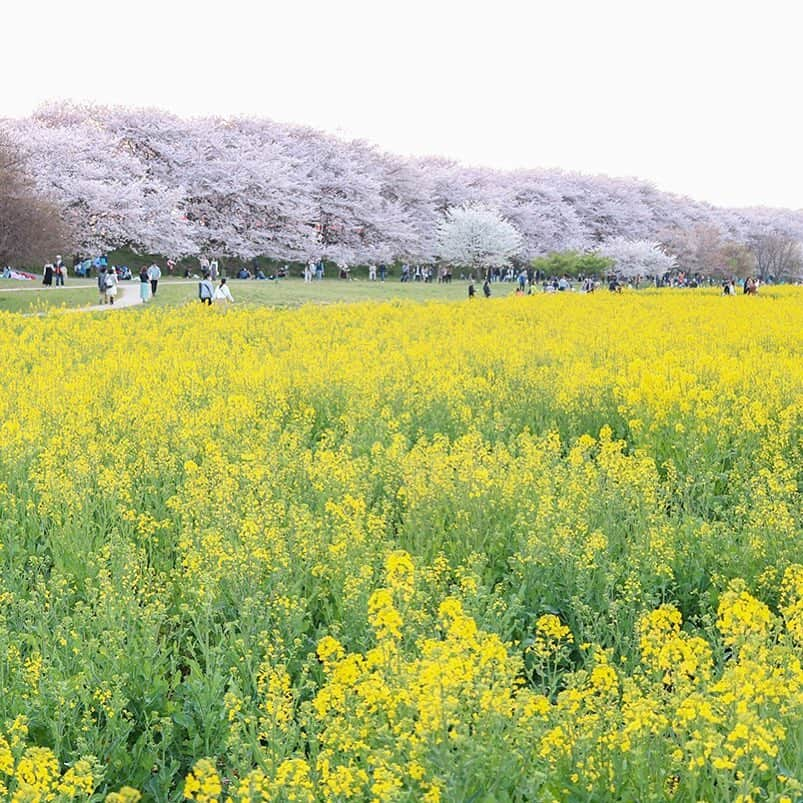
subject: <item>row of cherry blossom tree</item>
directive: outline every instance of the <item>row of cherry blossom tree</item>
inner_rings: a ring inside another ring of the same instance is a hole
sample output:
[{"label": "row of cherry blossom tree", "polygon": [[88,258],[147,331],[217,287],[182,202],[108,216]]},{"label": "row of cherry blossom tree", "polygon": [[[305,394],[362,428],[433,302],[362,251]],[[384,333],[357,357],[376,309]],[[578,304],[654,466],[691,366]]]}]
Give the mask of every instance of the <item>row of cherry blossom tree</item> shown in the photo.
[{"label": "row of cherry blossom tree", "polygon": [[[635,241],[659,242],[687,269],[705,273],[730,272],[749,256],[760,271],[778,275],[791,271],[803,237],[803,213],[779,209],[725,209],[659,191],[647,182],[546,170],[499,171],[461,165],[442,158],[406,159],[389,154],[361,141],[345,141],[311,129],[259,119],[181,118],[159,110],[51,103],[25,119],[0,121],[0,126],[21,148],[38,189],[57,205],[76,233],[79,252],[92,255],[123,246],[172,257],[194,254],[247,259],[260,255],[282,260],[324,259],[360,264],[398,260],[430,262],[442,254],[443,225],[458,208],[475,205],[493,209],[518,232],[517,257],[525,261],[554,251],[622,251]],[[776,262],[761,263],[760,253],[771,251]]]}]

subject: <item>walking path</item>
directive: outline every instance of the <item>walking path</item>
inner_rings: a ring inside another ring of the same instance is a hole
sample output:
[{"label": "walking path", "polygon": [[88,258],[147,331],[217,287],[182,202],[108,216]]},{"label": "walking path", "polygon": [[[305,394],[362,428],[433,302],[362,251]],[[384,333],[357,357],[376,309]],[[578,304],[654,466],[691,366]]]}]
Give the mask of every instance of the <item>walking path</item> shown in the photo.
[{"label": "walking path", "polygon": [[85,307],[72,308],[68,311],[81,311],[85,312],[92,311],[105,311],[129,307],[141,303],[138,290],[139,282],[136,287],[132,286],[118,286],[118,294],[113,304],[98,304]]},{"label": "walking path", "polygon": [[[64,308],[58,311],[72,312],[107,311],[129,307],[141,304],[139,293],[139,281],[135,283],[127,284],[118,284],[118,293],[114,304],[101,304]],[[73,282],[68,285],[47,287],[47,293],[53,292],[80,289],[94,289],[97,293],[97,282],[87,282],[77,283]],[[19,287],[0,287],[0,296],[6,293],[19,292],[30,292],[43,289],[39,286],[23,286]],[[175,279],[160,283],[160,287],[169,284],[195,284],[196,280]],[[34,315],[43,315],[45,312],[38,312]]]},{"label": "walking path", "polygon": [[[141,303],[138,290],[139,283],[135,286],[118,286],[118,293],[114,304],[99,304],[83,306],[57,308],[51,311],[64,312],[82,312],[114,310],[133,306]],[[97,291],[96,283],[89,284],[74,284],[49,288],[47,292],[62,290],[85,289],[93,289]],[[29,292],[40,288],[21,287],[17,288],[0,288],[0,295],[13,292]],[[46,315],[52,310],[41,310],[33,313],[22,313],[24,317]]]},{"label": "walking path", "polygon": [[9,292],[31,292],[39,290],[55,291],[64,291],[78,289],[97,288],[97,283],[72,283],[59,286],[52,286],[48,288],[44,288],[41,284],[36,283],[32,286],[4,287],[0,288],[0,292],[4,293]]}]

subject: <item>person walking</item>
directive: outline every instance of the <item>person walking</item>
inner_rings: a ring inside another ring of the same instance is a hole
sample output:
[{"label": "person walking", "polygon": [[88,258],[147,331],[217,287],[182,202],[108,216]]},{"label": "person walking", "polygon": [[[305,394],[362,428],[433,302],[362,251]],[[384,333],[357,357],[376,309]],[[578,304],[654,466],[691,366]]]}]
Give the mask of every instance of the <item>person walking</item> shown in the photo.
[{"label": "person walking", "polygon": [[377,268],[375,264],[371,264],[369,267],[369,281],[376,281],[377,277]]},{"label": "person walking", "polygon": [[157,292],[158,281],[160,280],[162,273],[158,265],[154,262],[147,270],[147,274],[150,281],[151,295],[155,296]]},{"label": "person walking", "polygon": [[97,283],[99,295],[99,304],[107,304],[106,287],[106,268],[102,267],[98,269],[97,278]]},{"label": "person walking", "polygon": [[64,265],[61,255],[57,255],[54,265],[55,286],[64,286],[64,280],[66,273],[66,265]]},{"label": "person walking", "polygon": [[112,266],[105,272],[105,291],[107,302],[108,303],[113,305],[118,292],[118,280],[115,268]]},{"label": "person walking", "polygon": [[148,270],[144,265],[139,272],[140,289],[140,298],[142,303],[146,303],[149,299],[151,295],[151,288]]},{"label": "person walking", "polygon": [[209,277],[208,271],[205,271],[203,278],[199,281],[198,292],[198,296],[201,303],[211,306],[215,291],[214,287]]},{"label": "person walking", "polygon": [[54,272],[54,268],[52,263],[48,263],[44,265],[43,281],[43,285],[47,287],[52,286]]},{"label": "person walking", "polygon": [[235,303],[231,292],[225,277],[220,280],[219,286],[215,289],[213,299],[216,305],[221,305],[225,303]]}]

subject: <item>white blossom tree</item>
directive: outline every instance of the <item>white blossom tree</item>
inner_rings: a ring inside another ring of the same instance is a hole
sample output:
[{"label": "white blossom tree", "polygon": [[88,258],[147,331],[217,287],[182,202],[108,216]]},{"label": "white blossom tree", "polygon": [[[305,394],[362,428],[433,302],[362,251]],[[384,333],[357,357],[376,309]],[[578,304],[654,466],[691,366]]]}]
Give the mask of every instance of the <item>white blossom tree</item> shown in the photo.
[{"label": "white blossom tree", "polygon": [[481,203],[449,208],[439,229],[438,244],[438,254],[444,261],[478,270],[482,270],[507,265],[512,257],[521,251],[523,243],[522,236],[516,228],[495,210]]},{"label": "white blossom tree", "polygon": [[623,237],[616,237],[606,241],[596,250],[599,255],[613,259],[615,271],[625,278],[650,277],[661,276],[675,269],[677,265],[675,257],[663,251],[659,243],[645,240],[630,240]]}]

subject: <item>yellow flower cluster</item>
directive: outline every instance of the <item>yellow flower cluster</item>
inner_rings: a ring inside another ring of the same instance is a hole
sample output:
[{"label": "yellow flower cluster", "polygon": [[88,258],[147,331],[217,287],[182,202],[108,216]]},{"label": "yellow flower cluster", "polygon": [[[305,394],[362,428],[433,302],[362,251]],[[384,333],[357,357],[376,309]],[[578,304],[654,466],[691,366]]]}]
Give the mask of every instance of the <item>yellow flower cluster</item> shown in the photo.
[{"label": "yellow flower cluster", "polygon": [[0,798],[174,799],[183,792],[196,801],[307,800],[573,800],[774,801],[800,798],[803,601],[803,289],[766,287],[758,297],[725,298],[708,291],[542,296],[464,303],[391,303],[214,312],[196,307],[131,309],[114,316],[51,313],[33,318],[0,313],[4,342],[0,358]]},{"label": "yellow flower cluster", "polygon": [[63,771],[55,754],[50,748],[27,745],[28,727],[24,718],[18,717],[10,726],[5,734],[0,730],[0,796],[15,803],[44,803],[48,801],[88,800],[95,790],[102,775],[96,759],[92,756],[81,757]]}]

